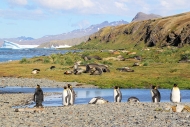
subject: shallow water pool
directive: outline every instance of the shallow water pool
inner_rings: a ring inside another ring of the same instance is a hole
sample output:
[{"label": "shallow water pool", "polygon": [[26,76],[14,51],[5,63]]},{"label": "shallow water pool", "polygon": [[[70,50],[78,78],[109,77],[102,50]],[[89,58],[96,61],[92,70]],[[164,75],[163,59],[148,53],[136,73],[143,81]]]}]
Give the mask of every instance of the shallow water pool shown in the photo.
[{"label": "shallow water pool", "polygon": [[[110,102],[113,102],[113,89],[105,89],[87,88],[74,88],[75,92],[77,96],[76,99],[75,104],[88,104],[88,103],[93,97],[97,97],[98,96],[102,97]],[[126,102],[129,97],[134,96],[138,98],[142,102],[151,102],[151,96],[150,89],[121,89],[122,94],[123,98],[122,97],[122,102]],[[57,93],[49,96],[45,97],[43,104],[45,106],[62,106],[62,94],[63,88],[43,88],[41,89],[45,92]],[[9,93],[34,93],[35,88],[21,87],[3,87],[5,88],[0,88],[1,93],[2,92]],[[161,96],[161,102],[170,102],[170,89],[159,89]],[[183,102],[190,102],[190,90],[181,90],[182,103]],[[30,103],[32,104],[27,105],[27,107],[32,107],[36,104],[34,103]]]}]

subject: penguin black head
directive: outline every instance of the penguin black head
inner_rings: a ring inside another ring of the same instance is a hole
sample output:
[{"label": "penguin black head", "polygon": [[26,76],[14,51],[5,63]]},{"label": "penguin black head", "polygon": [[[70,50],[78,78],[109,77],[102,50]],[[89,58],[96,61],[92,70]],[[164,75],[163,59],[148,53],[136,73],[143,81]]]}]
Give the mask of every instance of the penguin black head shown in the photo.
[{"label": "penguin black head", "polygon": [[40,88],[40,85],[37,84],[37,88]]},{"label": "penguin black head", "polygon": [[115,85],[114,89],[118,89],[120,87],[116,86]]},{"label": "penguin black head", "polygon": [[152,89],[156,89],[156,86],[152,86]]},{"label": "penguin black head", "polygon": [[71,84],[67,84],[68,88],[71,88],[72,87]]},{"label": "penguin black head", "polygon": [[177,87],[177,84],[174,84],[174,87]]},{"label": "penguin black head", "polygon": [[64,85],[64,89],[67,89],[66,85],[65,87]]}]

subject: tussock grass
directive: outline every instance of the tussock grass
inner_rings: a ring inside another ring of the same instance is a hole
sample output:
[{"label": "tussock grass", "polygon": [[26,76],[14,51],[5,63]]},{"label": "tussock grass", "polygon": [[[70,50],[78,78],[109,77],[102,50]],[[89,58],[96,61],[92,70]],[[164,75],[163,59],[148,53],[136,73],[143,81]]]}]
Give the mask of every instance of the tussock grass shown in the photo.
[{"label": "tussock grass", "polygon": [[[190,75],[190,63],[177,63],[181,59],[190,59],[189,51],[189,47],[185,47],[183,48],[169,48],[161,49],[151,48],[149,51],[136,49],[129,49],[130,52],[135,52],[137,53],[132,55],[119,51],[121,56],[122,56],[127,60],[123,61],[117,61],[111,60],[107,61],[103,60],[97,60],[93,59],[89,61],[85,61],[80,57],[83,55],[92,56],[97,55],[103,58],[110,57],[117,57],[119,54],[113,54],[107,51],[93,50],[75,53],[59,54],[54,54],[47,56],[36,57],[29,59],[23,58],[22,60],[5,63],[0,64],[1,67],[0,74],[1,77],[36,78],[43,78],[57,81],[66,82],[76,82],[96,85],[102,88],[113,88],[113,86],[117,85],[123,88],[149,88],[151,84],[157,85],[160,88],[172,88],[173,84],[177,83],[181,89],[190,89]],[[89,73],[84,73],[80,75],[64,75],[63,73],[67,70],[73,70],[72,66],[76,61],[80,61],[84,64],[91,63],[96,63],[109,65],[110,73],[106,72],[101,75],[89,75]],[[116,69],[120,67],[129,67],[135,71],[133,72],[120,72]],[[38,74],[34,75],[30,73],[35,67],[41,70]],[[142,61],[135,60],[133,56],[142,56]],[[133,67],[134,62],[138,62],[143,66],[137,66]],[[57,67],[53,70],[50,69],[51,65]]]}]

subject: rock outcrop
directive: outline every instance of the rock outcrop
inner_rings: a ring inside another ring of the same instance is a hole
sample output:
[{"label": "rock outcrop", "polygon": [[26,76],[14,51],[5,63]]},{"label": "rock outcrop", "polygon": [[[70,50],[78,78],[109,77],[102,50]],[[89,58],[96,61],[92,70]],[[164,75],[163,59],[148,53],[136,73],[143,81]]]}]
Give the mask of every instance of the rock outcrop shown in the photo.
[{"label": "rock outcrop", "polygon": [[[172,16],[160,18],[156,19],[133,22],[129,24],[112,27],[107,27],[100,30],[96,33],[90,36],[88,40],[90,40],[85,43],[86,48],[91,42],[95,43],[96,41],[96,46],[104,44],[111,45],[113,46],[111,47],[126,48],[123,46],[128,46],[129,44],[135,47],[141,44],[143,44],[148,47],[159,46],[157,47],[170,46],[176,46],[180,47],[190,43],[190,12],[186,13],[184,13]],[[118,46],[121,45],[121,47]]]},{"label": "rock outcrop", "polygon": [[162,16],[154,14],[146,14],[142,12],[141,12],[137,13],[137,15],[132,19],[132,23],[134,21],[139,21],[151,19],[161,18]]}]

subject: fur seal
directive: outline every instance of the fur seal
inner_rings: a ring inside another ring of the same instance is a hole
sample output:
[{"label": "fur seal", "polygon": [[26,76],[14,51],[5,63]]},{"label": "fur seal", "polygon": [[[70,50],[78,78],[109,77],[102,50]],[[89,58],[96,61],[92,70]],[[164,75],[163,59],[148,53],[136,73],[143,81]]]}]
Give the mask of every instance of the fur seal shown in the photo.
[{"label": "fur seal", "polygon": [[128,102],[140,102],[138,98],[136,97],[129,97],[127,101]]},{"label": "fur seal", "polygon": [[89,101],[89,104],[102,104],[107,103],[109,102],[101,97],[95,97],[93,98]]}]

